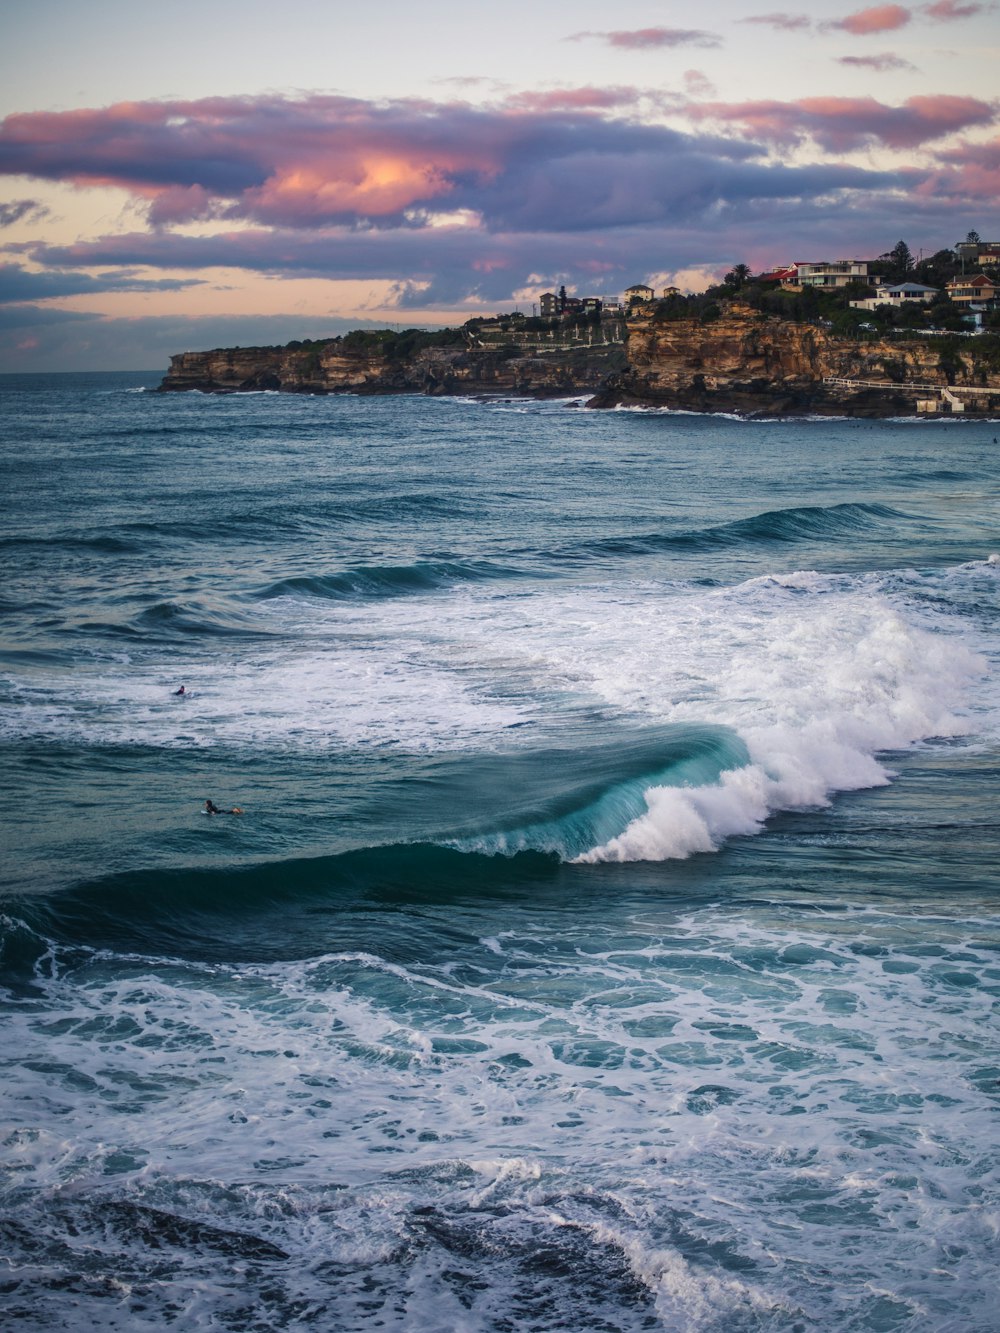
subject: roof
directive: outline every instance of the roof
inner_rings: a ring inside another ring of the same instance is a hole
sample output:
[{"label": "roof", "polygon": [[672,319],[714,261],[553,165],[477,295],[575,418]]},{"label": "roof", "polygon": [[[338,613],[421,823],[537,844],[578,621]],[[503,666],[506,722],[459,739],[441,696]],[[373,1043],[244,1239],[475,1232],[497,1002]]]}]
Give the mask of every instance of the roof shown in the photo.
[{"label": "roof", "polygon": [[881,290],[889,292],[904,292],[927,293],[936,292],[938,288],[914,283],[901,283],[887,286]]}]

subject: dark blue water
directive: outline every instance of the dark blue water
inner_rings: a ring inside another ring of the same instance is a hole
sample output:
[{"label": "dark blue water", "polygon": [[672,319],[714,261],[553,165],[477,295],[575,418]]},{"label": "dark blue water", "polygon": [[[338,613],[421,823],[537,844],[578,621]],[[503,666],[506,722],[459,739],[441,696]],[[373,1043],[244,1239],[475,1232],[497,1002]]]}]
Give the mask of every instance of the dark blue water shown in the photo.
[{"label": "dark blue water", "polygon": [[[0,760],[3,782],[0,1313],[22,1329],[791,1330],[981,1333],[995,1329],[1000,970],[997,662],[1000,528],[996,423],[754,422],[663,413],[589,412],[573,402],[155,395],[156,375],[0,377],[4,494],[1,543]],[[244,814],[203,815],[205,798]]]}]

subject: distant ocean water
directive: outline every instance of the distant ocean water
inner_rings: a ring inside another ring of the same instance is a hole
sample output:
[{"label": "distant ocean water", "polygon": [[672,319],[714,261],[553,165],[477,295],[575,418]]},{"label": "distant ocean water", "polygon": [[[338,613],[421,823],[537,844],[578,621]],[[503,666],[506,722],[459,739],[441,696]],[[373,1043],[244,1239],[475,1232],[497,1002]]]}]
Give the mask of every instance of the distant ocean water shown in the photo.
[{"label": "distant ocean water", "polygon": [[[1000,460],[993,422],[748,421],[660,412],[585,412],[580,402],[152,394],[156,375],[0,376],[3,465],[0,704],[3,805],[0,1139],[0,1322],[13,1329],[623,1330],[747,1333],[996,1333],[1000,934],[1000,696]],[[207,797],[243,816],[201,814]]]}]

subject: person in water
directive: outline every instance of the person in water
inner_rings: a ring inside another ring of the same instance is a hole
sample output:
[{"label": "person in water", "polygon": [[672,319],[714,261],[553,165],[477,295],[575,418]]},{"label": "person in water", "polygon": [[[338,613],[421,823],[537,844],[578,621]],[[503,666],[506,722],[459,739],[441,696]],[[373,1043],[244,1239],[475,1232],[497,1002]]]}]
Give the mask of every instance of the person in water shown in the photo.
[{"label": "person in water", "polygon": [[210,798],[205,801],[204,811],[206,814],[213,815],[221,813],[229,813],[232,815],[242,815],[243,811],[241,807],[235,806],[226,811],[215,805]]},{"label": "person in water", "polygon": [[173,693],[177,696],[182,696],[186,694],[186,690],[184,685],[182,684],[179,689],[175,690]]}]

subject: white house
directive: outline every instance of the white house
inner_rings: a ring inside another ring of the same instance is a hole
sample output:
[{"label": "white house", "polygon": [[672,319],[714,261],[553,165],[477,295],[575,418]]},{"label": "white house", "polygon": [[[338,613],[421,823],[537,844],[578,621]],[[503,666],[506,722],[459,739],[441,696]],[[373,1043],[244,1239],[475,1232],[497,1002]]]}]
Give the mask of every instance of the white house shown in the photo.
[{"label": "white house", "polygon": [[782,285],[792,287],[815,287],[831,289],[844,287],[852,283],[866,284],[868,280],[868,261],[854,260],[839,260],[814,262],[796,261],[791,267],[792,271],[787,278],[782,277]]},{"label": "white house", "polygon": [[916,303],[929,304],[940,294],[937,288],[909,282],[878,287],[878,294],[874,297],[851,301],[850,305],[854,308],[870,311],[881,305],[898,306],[905,303]]}]

